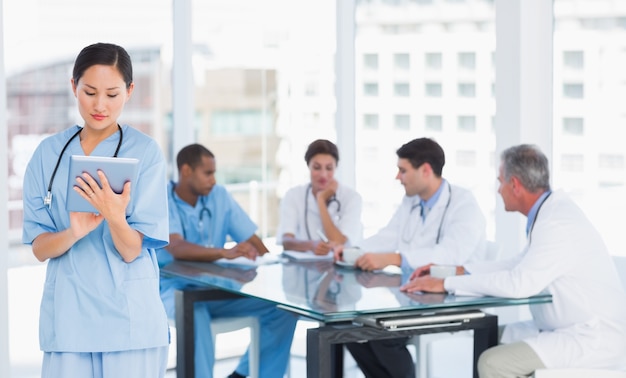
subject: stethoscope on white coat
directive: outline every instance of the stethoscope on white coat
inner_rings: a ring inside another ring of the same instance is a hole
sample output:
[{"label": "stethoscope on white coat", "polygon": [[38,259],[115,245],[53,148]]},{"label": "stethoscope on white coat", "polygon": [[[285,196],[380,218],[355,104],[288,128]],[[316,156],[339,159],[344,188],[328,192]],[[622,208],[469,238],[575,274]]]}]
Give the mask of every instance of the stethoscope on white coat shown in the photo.
[{"label": "stethoscope on white coat", "polygon": [[[44,199],[44,205],[50,209],[52,202],[52,195],[51,191],[55,176],[59,166],[62,158],[65,151],[68,147],[71,142],[81,133],[84,128],[82,126],[65,144],[60,153],[58,158],[47,188],[47,193]],[[118,144],[113,157],[117,157],[122,144],[123,138],[123,133],[122,129],[118,123],[119,140]]]},{"label": "stethoscope on white coat", "polygon": [[[204,227],[204,215],[206,212],[209,223],[213,215],[206,205],[206,197],[200,197],[200,201],[202,206],[199,216],[199,221],[198,226],[201,231]],[[187,240],[186,231],[184,221],[182,214],[182,210],[180,206],[176,200],[174,200],[180,220],[184,239]],[[172,196],[174,199],[176,183],[171,182],[172,188]],[[205,247],[210,247],[210,234],[208,234],[206,244],[205,242]],[[208,223],[207,221],[207,231],[208,229]]]},{"label": "stethoscope on white coat", "polygon": [[[310,191],[311,193],[312,187],[310,183],[305,192],[304,201],[305,207],[304,212],[305,230],[307,234],[308,240],[312,240],[309,228],[308,221],[308,195]],[[340,213],[341,209],[341,205],[340,201],[336,197],[336,195],[332,195],[326,203],[327,209],[334,201],[337,205],[337,213]]]},{"label": "stethoscope on white coat", "polygon": [[538,207],[531,225],[528,232],[528,246],[530,246],[532,239],[532,232],[534,228],[534,226],[540,211],[543,205],[553,192],[550,190],[548,190],[548,193]]},{"label": "stethoscope on white coat", "polygon": [[[439,225],[435,244],[439,244],[441,233],[442,228],[445,217],[451,201],[451,186],[452,185],[448,184],[448,191],[449,197],[446,203]],[[413,238],[417,229],[415,229],[409,238],[405,238],[406,234],[406,227],[413,222],[407,222],[403,231],[402,236],[402,242],[409,243]],[[413,205],[410,210],[410,215],[416,207],[421,207],[419,201],[418,204]]]}]

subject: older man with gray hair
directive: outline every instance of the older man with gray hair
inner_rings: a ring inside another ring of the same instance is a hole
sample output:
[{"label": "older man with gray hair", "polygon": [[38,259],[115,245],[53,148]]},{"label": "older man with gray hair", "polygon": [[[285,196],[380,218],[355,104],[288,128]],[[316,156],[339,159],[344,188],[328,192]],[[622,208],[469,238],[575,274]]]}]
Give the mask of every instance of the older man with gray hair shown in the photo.
[{"label": "older man with gray hair", "polygon": [[503,150],[499,172],[499,191],[507,211],[517,211],[527,216],[527,243],[521,253],[508,260],[464,265],[457,270],[459,275],[442,279],[430,277],[428,266],[420,267],[413,273],[412,280],[401,288],[405,291],[449,292],[458,295],[484,295],[514,298],[521,298],[543,293],[552,294],[552,303],[531,305],[532,320],[508,325],[504,327],[499,345],[489,349],[482,354],[478,364],[479,376],[483,378],[527,377],[539,368],[587,368],[626,369],[626,297],[610,255],[600,235],[575,203],[562,191],[551,191],[549,181],[548,159],[535,145],[519,145]]}]

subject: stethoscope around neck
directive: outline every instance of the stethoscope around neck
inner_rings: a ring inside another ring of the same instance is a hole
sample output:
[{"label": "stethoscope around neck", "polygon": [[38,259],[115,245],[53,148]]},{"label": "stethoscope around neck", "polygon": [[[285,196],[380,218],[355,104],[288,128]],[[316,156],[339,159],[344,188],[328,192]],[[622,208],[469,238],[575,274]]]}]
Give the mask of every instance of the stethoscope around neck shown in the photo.
[{"label": "stethoscope around neck", "polygon": [[[199,216],[199,222],[198,226],[201,231],[204,227],[204,215],[207,214],[207,231],[209,228],[209,224],[212,217],[212,213],[211,212],[206,205],[206,198],[201,195],[200,200],[202,208],[201,208]],[[171,184],[172,188],[172,196],[177,209],[177,212],[179,216],[183,234],[183,238],[187,241],[187,234],[183,217],[183,212],[179,204],[175,199],[175,191],[176,185],[172,180]],[[210,247],[210,233],[207,233],[207,239],[205,245],[206,247]]]},{"label": "stethoscope around neck", "polygon": [[529,229],[528,234],[528,247],[531,243],[532,239],[532,232],[534,228],[536,220],[543,205],[550,196],[552,194],[552,190],[548,190],[548,194],[547,194],[539,205],[537,209],[537,211]]},{"label": "stethoscope around neck", "polygon": [[[47,193],[44,199],[44,205],[50,209],[52,202],[52,187],[56,174],[64,153],[70,144],[82,131],[85,127],[80,127],[78,131],[73,134],[63,147],[60,153],[58,158],[47,188]],[[122,144],[123,138],[123,132],[121,127],[118,123],[119,140],[113,157],[117,157]]]},{"label": "stethoscope around neck", "polygon": [[[304,201],[304,217],[305,229],[308,239],[308,240],[312,240],[311,235],[309,228],[308,221],[308,195],[312,190],[312,186],[313,185],[309,184],[305,192]],[[327,209],[333,202],[337,204],[337,213],[339,214],[341,210],[341,205],[340,201],[336,197],[336,195],[332,195],[326,203]]]},{"label": "stethoscope around neck", "polygon": [[[440,222],[437,233],[436,241],[435,244],[439,244],[443,225],[445,217],[451,201],[451,186],[448,182],[448,194],[449,196],[446,203]],[[402,242],[408,243],[414,238],[417,227],[415,229],[408,239],[406,236],[406,227],[411,225],[409,224],[413,223],[409,221],[406,224],[404,229],[402,233]],[[412,206],[409,213],[410,215],[417,207],[421,207],[418,201],[418,204]]]}]

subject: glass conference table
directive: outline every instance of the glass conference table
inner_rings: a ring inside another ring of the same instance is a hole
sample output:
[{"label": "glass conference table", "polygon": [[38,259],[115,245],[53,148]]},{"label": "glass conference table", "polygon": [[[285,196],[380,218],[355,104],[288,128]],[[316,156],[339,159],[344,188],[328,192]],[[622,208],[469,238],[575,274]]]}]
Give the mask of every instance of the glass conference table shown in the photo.
[{"label": "glass conference table", "polygon": [[474,330],[474,377],[477,377],[476,364],[479,355],[486,349],[497,344],[498,327],[497,316],[483,312],[479,309],[507,306],[547,303],[551,301],[551,295],[541,295],[519,299],[459,296],[427,293],[406,294],[398,289],[411,272],[366,272],[336,265],[331,261],[296,261],[282,257],[275,263],[253,266],[247,265],[175,261],[163,267],[160,273],[165,277],[174,277],[190,285],[176,293],[177,365],[177,378],[194,378],[193,305],[195,301],[252,297],[274,303],[280,308],[320,322],[320,327],[307,329],[307,377],[341,377],[343,373],[343,343],[376,340],[429,333]]}]

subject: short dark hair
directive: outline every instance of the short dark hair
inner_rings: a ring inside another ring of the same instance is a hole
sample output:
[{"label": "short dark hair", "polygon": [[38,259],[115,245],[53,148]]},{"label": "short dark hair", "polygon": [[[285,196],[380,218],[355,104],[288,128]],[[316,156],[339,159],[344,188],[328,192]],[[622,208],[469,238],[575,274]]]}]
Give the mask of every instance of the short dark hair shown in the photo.
[{"label": "short dark hair", "polygon": [[103,65],[115,67],[121,74],[128,90],[133,80],[133,74],[132,63],[129,55],[125,49],[118,45],[107,43],[96,43],[83,48],[77,57],[74,64],[73,73],[74,84],[77,85],[86,70],[95,65]]},{"label": "short dark hair", "polygon": [[435,175],[441,177],[443,168],[445,164],[445,155],[441,146],[433,140],[428,138],[418,138],[407,143],[400,147],[396,152],[399,158],[407,159],[415,170],[425,163],[429,163]]},{"label": "short dark hair", "polygon": [[214,154],[208,149],[202,145],[198,144],[191,144],[181,149],[177,155],[177,167],[180,171],[183,165],[187,164],[193,169],[200,165],[203,157],[207,157],[214,158]]},{"label": "short dark hair", "polygon": [[550,189],[550,181],[548,159],[537,146],[529,144],[520,144],[522,145],[513,146],[506,149],[501,153],[501,160],[504,179],[508,182],[513,176],[517,177],[524,188],[533,193],[543,190],[546,191]]},{"label": "short dark hair", "polygon": [[339,161],[339,154],[337,146],[333,143],[328,140],[322,139],[318,139],[310,143],[305,154],[304,158],[308,166],[310,161],[315,155],[322,154],[326,154],[330,155],[334,158],[336,163],[340,162]]}]

